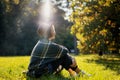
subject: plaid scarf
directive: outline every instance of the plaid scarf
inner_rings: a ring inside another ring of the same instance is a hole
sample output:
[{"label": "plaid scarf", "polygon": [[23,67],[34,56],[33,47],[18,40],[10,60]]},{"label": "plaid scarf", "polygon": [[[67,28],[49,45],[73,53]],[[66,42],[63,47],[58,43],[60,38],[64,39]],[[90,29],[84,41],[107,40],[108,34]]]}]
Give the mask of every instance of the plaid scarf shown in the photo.
[{"label": "plaid scarf", "polygon": [[47,40],[39,40],[35,46],[32,51],[30,63],[28,68],[31,69],[42,66],[43,65],[50,62],[60,58],[63,54],[64,56],[64,53],[68,53],[68,51],[66,47],[60,45]]}]

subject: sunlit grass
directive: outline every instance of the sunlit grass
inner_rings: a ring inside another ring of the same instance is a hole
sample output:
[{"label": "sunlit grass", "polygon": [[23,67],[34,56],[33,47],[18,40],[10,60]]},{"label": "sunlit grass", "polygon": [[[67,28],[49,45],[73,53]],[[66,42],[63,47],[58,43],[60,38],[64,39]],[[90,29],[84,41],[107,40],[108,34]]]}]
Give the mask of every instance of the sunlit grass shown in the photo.
[{"label": "sunlit grass", "polygon": [[[78,56],[75,56],[75,57],[80,68],[86,72],[91,74],[93,76],[87,77],[89,76],[77,77],[75,79],[76,80],[120,80],[120,56],[116,56],[112,55],[111,57],[111,55],[100,57],[97,55],[82,55]],[[27,68],[29,61],[30,57],[28,56],[22,56],[20,57],[0,57],[0,80],[27,80],[25,79],[30,80],[75,80],[72,78],[70,77],[69,73],[65,70],[62,71],[60,75],[47,75],[40,77],[42,78],[36,79],[32,79],[34,78],[30,79],[30,78],[23,75],[22,72],[22,71],[27,70]]]},{"label": "sunlit grass", "polygon": [[[96,55],[84,55],[86,56],[82,56],[76,57],[78,63],[81,68],[82,69],[91,74],[93,75],[87,79],[86,78],[82,78],[82,80],[120,80],[120,72],[118,75],[118,71],[116,71],[119,70],[120,70],[120,63],[117,63],[118,69],[117,67],[117,70],[116,70],[112,70],[110,67],[108,68],[107,69],[105,65],[109,65],[106,63],[101,61],[105,58],[104,57],[106,57],[105,55],[102,59],[100,59],[102,58]],[[112,64],[113,68],[115,67],[114,63],[113,66]],[[117,58],[115,57],[113,58],[110,58],[114,60],[114,58]],[[119,59],[120,62],[120,57],[116,59]],[[109,59],[108,55],[107,58]],[[99,60],[99,64],[98,62]]]},{"label": "sunlit grass", "polygon": [[29,59],[29,57],[0,57],[0,80],[23,80],[24,78],[22,74],[22,71],[26,70],[28,65]]}]

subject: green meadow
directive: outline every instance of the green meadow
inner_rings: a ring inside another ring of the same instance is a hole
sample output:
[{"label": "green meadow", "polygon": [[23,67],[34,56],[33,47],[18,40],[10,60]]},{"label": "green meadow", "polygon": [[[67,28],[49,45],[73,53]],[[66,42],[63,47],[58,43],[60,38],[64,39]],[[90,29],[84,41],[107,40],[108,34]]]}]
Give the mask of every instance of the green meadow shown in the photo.
[{"label": "green meadow", "polygon": [[101,57],[97,55],[93,55],[94,54],[90,55],[83,55],[75,56],[75,57],[80,68],[86,72],[87,73],[91,74],[91,76],[89,77],[86,75],[79,77],[72,78],[67,71],[63,69],[63,71],[58,75],[45,75],[38,79],[32,78],[27,77],[27,76],[21,73],[26,70],[27,70],[27,68],[30,58],[30,56],[18,56],[10,57],[12,56],[8,57],[0,57],[0,80],[120,80],[120,55],[105,55]]}]

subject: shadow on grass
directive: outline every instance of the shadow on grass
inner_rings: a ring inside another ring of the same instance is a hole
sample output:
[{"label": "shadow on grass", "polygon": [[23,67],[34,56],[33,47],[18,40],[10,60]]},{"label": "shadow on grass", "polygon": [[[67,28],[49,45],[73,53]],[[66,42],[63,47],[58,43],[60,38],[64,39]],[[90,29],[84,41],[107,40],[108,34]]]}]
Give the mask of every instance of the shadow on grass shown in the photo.
[{"label": "shadow on grass", "polygon": [[102,56],[97,59],[87,59],[88,64],[89,63],[94,62],[98,64],[103,64],[101,65],[105,66],[105,70],[108,69],[109,69],[113,70],[117,72],[117,74],[120,74],[120,55],[105,55],[103,56]]},{"label": "shadow on grass", "polygon": [[54,75],[52,75],[48,74],[50,75],[46,75],[39,77],[41,78],[34,78],[26,76],[26,80],[69,80],[71,79],[67,78],[60,74]]}]

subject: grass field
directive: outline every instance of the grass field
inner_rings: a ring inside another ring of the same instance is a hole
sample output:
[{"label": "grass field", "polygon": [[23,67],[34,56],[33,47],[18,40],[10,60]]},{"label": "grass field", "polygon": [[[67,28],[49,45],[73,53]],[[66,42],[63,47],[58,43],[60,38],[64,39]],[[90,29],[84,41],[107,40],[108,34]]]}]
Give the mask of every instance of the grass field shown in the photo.
[{"label": "grass field", "polygon": [[97,55],[82,55],[78,56],[75,56],[75,57],[80,68],[88,73],[89,73],[93,76],[87,77],[89,76],[77,77],[75,79],[71,78],[67,71],[65,70],[62,71],[60,75],[48,75],[44,76],[40,77],[42,78],[36,79],[31,78],[31,79],[22,74],[22,71],[27,70],[27,68],[29,61],[30,57],[28,56],[21,56],[17,57],[19,56],[13,57],[0,57],[0,80],[120,80],[120,55],[117,56],[113,55],[109,55],[101,57],[100,57]]}]

